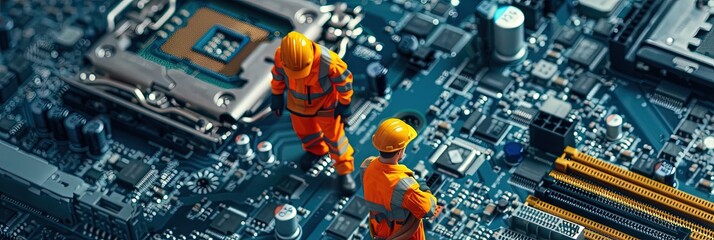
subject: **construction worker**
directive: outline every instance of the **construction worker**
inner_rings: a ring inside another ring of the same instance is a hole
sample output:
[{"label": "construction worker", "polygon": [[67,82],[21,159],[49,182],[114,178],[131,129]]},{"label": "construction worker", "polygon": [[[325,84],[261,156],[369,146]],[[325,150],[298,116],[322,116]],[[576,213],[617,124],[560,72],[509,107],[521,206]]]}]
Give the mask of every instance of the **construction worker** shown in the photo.
[{"label": "construction worker", "polygon": [[379,156],[366,159],[361,165],[364,193],[367,207],[370,212],[369,219],[371,236],[375,239],[426,239],[421,218],[433,216],[436,210],[437,200],[431,193],[427,185],[421,180],[415,180],[412,170],[398,163],[405,156],[405,148],[417,135],[415,129],[401,120],[390,118],[381,123],[372,138],[374,147],[379,151]]},{"label": "construction worker", "polygon": [[272,92],[272,100],[271,107],[277,116],[281,115],[285,106],[284,92],[287,92],[287,109],[290,113],[293,128],[302,143],[307,155],[301,158],[301,167],[306,169],[313,165],[314,161],[329,153],[334,162],[334,167],[338,175],[338,183],[343,193],[349,195],[353,194],[356,190],[356,183],[350,174],[354,168],[353,149],[349,143],[344,130],[344,122],[351,114],[349,108],[353,94],[352,85],[353,77],[346,64],[337,54],[322,46],[315,43],[300,33],[294,31],[287,34],[282,40],[280,47],[276,49],[272,72],[273,78],[271,82]]}]

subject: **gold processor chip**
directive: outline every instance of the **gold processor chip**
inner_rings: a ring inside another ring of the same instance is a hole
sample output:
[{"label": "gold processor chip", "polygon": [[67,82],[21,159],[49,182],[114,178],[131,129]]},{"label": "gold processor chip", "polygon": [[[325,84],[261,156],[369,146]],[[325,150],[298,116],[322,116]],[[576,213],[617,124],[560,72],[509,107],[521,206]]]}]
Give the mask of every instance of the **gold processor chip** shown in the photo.
[{"label": "gold processor chip", "polygon": [[177,30],[161,47],[162,51],[175,57],[188,60],[199,67],[227,76],[234,76],[238,74],[242,63],[261,42],[268,40],[269,32],[251,24],[226,15],[209,8],[200,8],[188,20],[185,26]]}]

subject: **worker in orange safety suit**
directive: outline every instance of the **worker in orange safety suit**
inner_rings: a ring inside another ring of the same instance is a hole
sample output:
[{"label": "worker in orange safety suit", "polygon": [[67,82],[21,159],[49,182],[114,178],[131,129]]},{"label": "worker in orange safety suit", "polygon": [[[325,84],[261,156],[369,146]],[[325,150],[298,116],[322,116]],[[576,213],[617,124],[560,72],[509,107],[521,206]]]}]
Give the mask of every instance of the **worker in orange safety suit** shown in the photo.
[{"label": "worker in orange safety suit", "polygon": [[390,118],[381,123],[372,138],[373,144],[380,154],[378,157],[371,157],[365,160],[361,165],[364,193],[367,207],[370,213],[369,217],[370,231],[373,239],[426,239],[421,218],[433,216],[436,210],[437,200],[432,194],[423,179],[417,180],[413,177],[413,171],[398,162],[405,156],[405,148],[417,135],[415,129],[401,120]]},{"label": "worker in orange safety suit", "polygon": [[351,114],[349,108],[353,94],[352,85],[353,77],[346,64],[337,54],[322,46],[315,43],[300,33],[294,31],[287,34],[282,40],[280,47],[276,49],[272,72],[273,78],[271,82],[272,94],[271,109],[279,117],[285,107],[285,100],[284,93],[287,92],[287,109],[290,113],[293,128],[307,153],[305,157],[301,158],[301,167],[305,170],[314,164],[314,161],[329,153],[334,163],[334,167],[338,175],[338,183],[343,194],[352,195],[356,190],[356,183],[350,174],[354,168],[353,149],[349,143],[344,130],[344,122]]}]

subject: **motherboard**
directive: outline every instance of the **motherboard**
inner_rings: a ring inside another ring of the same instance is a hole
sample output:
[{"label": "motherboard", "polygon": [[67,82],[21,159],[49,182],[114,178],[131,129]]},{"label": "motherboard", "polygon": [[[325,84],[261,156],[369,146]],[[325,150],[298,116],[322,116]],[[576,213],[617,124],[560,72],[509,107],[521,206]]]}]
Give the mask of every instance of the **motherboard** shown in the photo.
[{"label": "motherboard", "polygon": [[[345,120],[345,132],[355,150],[355,166],[378,154],[371,139],[381,121],[397,117],[415,128],[419,135],[409,146],[401,163],[414,171],[414,178],[424,179],[437,199],[437,215],[423,220],[426,239],[714,239],[714,1],[700,0],[117,0],[1,0],[0,9],[0,239],[371,239],[367,207],[359,181],[356,195],[340,195],[331,158],[325,155],[306,170],[298,162],[304,151],[286,113],[279,117],[271,113],[270,92],[275,50],[288,32],[297,31],[339,55],[353,74],[352,116]],[[352,176],[361,180],[358,166]]]}]

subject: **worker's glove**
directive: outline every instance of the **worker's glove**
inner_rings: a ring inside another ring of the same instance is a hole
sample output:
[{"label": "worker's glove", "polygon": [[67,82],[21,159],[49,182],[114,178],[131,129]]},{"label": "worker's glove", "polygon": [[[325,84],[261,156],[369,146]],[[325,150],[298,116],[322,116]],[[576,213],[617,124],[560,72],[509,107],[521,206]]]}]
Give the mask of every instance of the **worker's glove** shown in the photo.
[{"label": "worker's glove", "polygon": [[419,185],[419,189],[422,191],[427,192],[425,191],[430,191],[430,189],[426,182],[426,180],[422,178],[420,178],[416,180]]},{"label": "worker's glove", "polygon": [[342,116],[342,121],[345,122],[346,122],[347,117],[348,118],[352,115],[352,111],[350,109],[350,104],[345,105],[340,103],[338,103],[337,107],[335,108],[334,115],[335,113],[334,117],[337,118],[338,116]]},{"label": "worker's glove", "polygon": [[271,108],[274,114],[279,118],[282,114],[285,106],[285,102],[283,94],[273,94],[271,97]]}]

